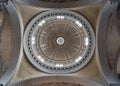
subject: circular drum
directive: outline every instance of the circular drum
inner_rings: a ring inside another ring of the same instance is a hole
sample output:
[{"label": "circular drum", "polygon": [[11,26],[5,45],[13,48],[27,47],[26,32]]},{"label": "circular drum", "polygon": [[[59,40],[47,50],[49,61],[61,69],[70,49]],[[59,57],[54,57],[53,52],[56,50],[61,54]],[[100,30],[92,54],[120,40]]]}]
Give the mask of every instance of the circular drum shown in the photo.
[{"label": "circular drum", "polygon": [[81,77],[67,76],[62,76],[64,75],[60,76],[45,76],[37,77],[29,79],[28,79],[21,81],[18,82],[14,84],[10,85],[11,86],[103,86],[101,84],[95,81],[91,80]]},{"label": "circular drum", "polygon": [[105,1],[103,0],[15,0],[20,3],[25,4],[32,6],[38,7],[49,8],[68,8],[79,7],[83,7],[98,3],[102,1]]},{"label": "circular drum", "polygon": [[95,38],[94,34],[93,29],[87,20],[81,15],[72,11],[64,10],[50,10],[52,11],[47,11],[39,14],[34,18],[33,18],[27,26],[26,29],[24,36],[24,46],[27,57],[34,66],[41,70],[45,72],[52,73],[69,73],[74,72],[84,67],[89,61],[92,57],[95,47]]},{"label": "circular drum", "polygon": [[[4,14],[3,12],[3,16],[7,15],[6,16],[6,17],[4,21],[4,23],[2,23],[2,27],[0,29],[0,59],[2,68],[1,71],[2,71],[0,79],[0,84],[1,86],[5,86],[11,79],[13,76],[14,72],[15,72],[18,60],[21,54],[21,48],[22,50],[21,45],[22,32],[21,28],[22,29],[20,25],[20,22],[18,14],[17,15],[18,10],[16,10],[16,8],[14,4],[10,1],[9,1],[8,5],[5,6],[7,8],[2,11],[6,13]],[[5,5],[1,5],[3,6]]]},{"label": "circular drum", "polygon": [[120,57],[120,8],[118,4],[112,4],[109,2],[107,2],[101,13],[100,17],[99,18],[98,28],[97,37],[97,45],[98,57],[101,69],[101,71],[105,80],[109,86],[120,86],[120,81],[118,77],[118,76],[120,73],[120,63],[119,65],[120,61],[119,59]]}]

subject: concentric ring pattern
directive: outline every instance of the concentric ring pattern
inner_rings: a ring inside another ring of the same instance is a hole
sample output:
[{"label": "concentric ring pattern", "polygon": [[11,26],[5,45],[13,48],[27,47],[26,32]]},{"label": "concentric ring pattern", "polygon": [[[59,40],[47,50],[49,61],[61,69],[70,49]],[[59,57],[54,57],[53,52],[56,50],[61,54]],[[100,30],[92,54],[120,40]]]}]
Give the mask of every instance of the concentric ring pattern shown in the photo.
[{"label": "concentric ring pattern", "polygon": [[43,71],[49,73],[69,73],[74,72],[84,67],[89,61],[92,57],[93,51],[94,53],[95,43],[95,39],[93,29],[92,27],[86,19],[81,15],[75,12],[66,10],[50,10],[52,11],[47,11],[39,14],[34,18],[33,18],[27,26],[26,29],[24,36],[24,47],[27,57],[34,66]]}]

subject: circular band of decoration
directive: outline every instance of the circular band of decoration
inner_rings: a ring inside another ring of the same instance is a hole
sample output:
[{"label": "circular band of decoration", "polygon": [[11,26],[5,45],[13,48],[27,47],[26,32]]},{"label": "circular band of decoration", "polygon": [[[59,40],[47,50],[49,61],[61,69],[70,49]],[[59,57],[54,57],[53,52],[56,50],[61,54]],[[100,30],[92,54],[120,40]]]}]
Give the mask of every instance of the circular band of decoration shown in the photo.
[{"label": "circular band of decoration", "polygon": [[69,73],[74,72],[84,67],[89,61],[92,57],[95,47],[95,38],[94,34],[93,29],[87,20],[81,15],[72,11],[64,10],[54,10],[50,11],[47,11],[42,13],[38,15],[34,18],[31,21],[27,26],[24,36],[24,46],[27,57],[31,62],[31,63],[39,69],[45,72],[50,73]]}]

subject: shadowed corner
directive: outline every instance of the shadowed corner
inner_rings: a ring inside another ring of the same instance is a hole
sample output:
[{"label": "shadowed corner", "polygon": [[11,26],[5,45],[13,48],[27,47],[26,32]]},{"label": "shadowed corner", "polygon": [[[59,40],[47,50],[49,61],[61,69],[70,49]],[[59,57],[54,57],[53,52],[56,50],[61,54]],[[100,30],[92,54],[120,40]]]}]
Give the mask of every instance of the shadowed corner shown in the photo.
[{"label": "shadowed corner", "polygon": [[0,86],[3,86],[3,84],[0,84]]}]

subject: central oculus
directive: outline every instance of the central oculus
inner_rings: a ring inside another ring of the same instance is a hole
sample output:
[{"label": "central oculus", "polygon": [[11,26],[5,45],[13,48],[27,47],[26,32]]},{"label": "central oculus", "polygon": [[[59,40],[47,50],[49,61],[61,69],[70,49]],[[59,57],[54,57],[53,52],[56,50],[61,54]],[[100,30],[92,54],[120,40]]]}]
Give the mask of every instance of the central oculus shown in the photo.
[{"label": "central oculus", "polygon": [[58,37],[56,41],[58,45],[63,45],[65,43],[65,39],[62,37]]}]

